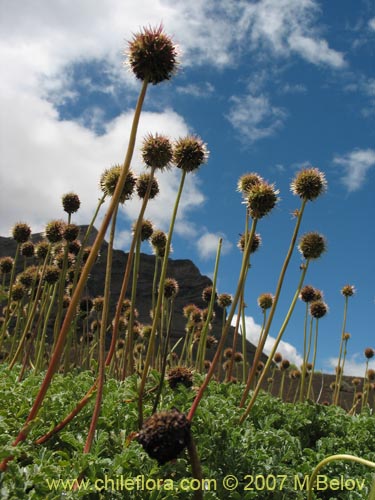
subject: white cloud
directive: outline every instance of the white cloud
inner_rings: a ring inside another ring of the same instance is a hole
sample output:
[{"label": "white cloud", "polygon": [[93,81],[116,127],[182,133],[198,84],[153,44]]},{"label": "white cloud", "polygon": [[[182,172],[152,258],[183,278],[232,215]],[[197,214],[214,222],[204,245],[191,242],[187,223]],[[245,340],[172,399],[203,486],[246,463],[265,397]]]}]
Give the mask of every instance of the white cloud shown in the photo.
[{"label": "white cloud", "polygon": [[344,167],[344,174],[341,180],[350,192],[360,189],[365,182],[368,171],[375,166],[375,149],[356,149],[342,156],[337,156],[332,160],[336,164]]},{"label": "white cloud", "polygon": [[254,142],[272,135],[281,128],[287,113],[282,109],[274,106],[270,103],[269,98],[263,94],[256,96],[250,95],[240,97],[236,96],[232,96],[230,100],[232,104],[232,106],[227,116],[227,118],[243,139],[249,142]]},{"label": "white cloud", "polygon": [[205,259],[216,256],[219,240],[221,238],[223,238],[221,253],[225,255],[231,251],[233,245],[226,238],[222,233],[213,233],[207,232],[199,237],[196,243],[197,249],[201,257]]},{"label": "white cloud", "polygon": [[[276,351],[281,353],[284,359],[288,359],[291,363],[297,365],[295,366],[300,367],[302,363],[302,356],[298,352],[296,348],[291,344],[283,340],[281,340]],[[259,342],[259,338],[261,331],[261,326],[255,322],[253,317],[249,316],[245,316],[246,332],[246,338],[253,344],[257,346]],[[270,353],[274,346],[275,338],[271,336],[268,336],[264,348],[264,352],[267,356]],[[236,316],[235,314],[232,321],[232,325],[234,326],[236,322]]]},{"label": "white cloud", "polygon": [[375,31],[375,17],[371,19],[370,19],[368,23],[369,26],[371,30]]},{"label": "white cloud", "polygon": [[209,82],[205,82],[200,85],[191,83],[184,86],[176,86],[176,92],[183,95],[187,95],[195,97],[206,97],[212,94],[215,90],[214,86]]},{"label": "white cloud", "polygon": [[344,66],[344,59],[342,54],[329,48],[328,44],[326,40],[316,40],[294,32],[289,39],[289,44],[291,48],[309,62],[316,64],[325,64],[334,68],[340,68]]},{"label": "white cloud", "polygon": [[[346,359],[344,367],[344,376],[364,377],[366,366],[366,362],[364,361],[364,357],[363,353],[354,353]],[[328,366],[330,370],[334,372],[338,362],[338,358],[329,358],[328,362]],[[369,360],[369,368],[375,369],[375,360]]]}]

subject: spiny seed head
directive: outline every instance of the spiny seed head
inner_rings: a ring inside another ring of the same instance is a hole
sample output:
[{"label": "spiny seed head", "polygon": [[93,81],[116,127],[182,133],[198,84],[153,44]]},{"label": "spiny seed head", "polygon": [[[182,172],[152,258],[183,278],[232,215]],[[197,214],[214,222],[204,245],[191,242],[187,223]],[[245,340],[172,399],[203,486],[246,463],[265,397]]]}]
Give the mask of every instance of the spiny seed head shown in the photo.
[{"label": "spiny seed head", "polygon": [[177,281],[175,279],[171,278],[166,278],[164,284],[164,297],[168,299],[175,297],[179,290],[179,286]]},{"label": "spiny seed head", "polygon": [[350,284],[346,285],[341,289],[341,294],[345,297],[350,297],[354,295],[355,291],[355,287],[352,285],[348,285]]},{"label": "spiny seed head", "polygon": [[36,245],[35,250],[35,254],[38,259],[43,260],[45,259],[48,253],[49,243],[46,241],[41,241]]},{"label": "spiny seed head", "polygon": [[232,357],[233,353],[233,349],[229,347],[225,349],[223,354],[225,358],[230,359]]},{"label": "spiny seed head", "polygon": [[369,347],[365,349],[364,354],[367,359],[369,359],[373,358],[375,354],[375,350],[373,348]]},{"label": "spiny seed head", "polygon": [[235,352],[233,357],[234,361],[234,362],[239,363],[243,362],[243,354],[241,352],[237,351],[238,352]]},{"label": "spiny seed head", "polygon": [[272,294],[268,293],[262,293],[258,298],[258,304],[260,308],[264,311],[272,307],[274,299],[274,297]]},{"label": "spiny seed head", "polygon": [[[120,165],[115,165],[110,168],[105,170],[101,176],[100,181],[100,186],[103,193],[107,196],[111,197],[114,195],[118,181],[119,181],[123,167]],[[136,182],[136,178],[133,172],[130,169],[127,174],[123,188],[120,197],[119,202],[122,204],[132,196]]]},{"label": "spiny seed head", "polygon": [[50,265],[46,266],[45,271],[43,276],[43,280],[48,284],[53,284],[57,282],[59,278],[60,274],[60,270],[58,266],[54,265]]},{"label": "spiny seed head", "polygon": [[309,285],[305,285],[301,290],[299,297],[303,302],[308,303],[314,300],[317,300],[315,293],[315,289],[313,286]]},{"label": "spiny seed head", "polygon": [[256,173],[246,173],[239,178],[237,186],[237,191],[241,192],[244,198],[246,198],[249,192],[252,188],[255,185],[260,183],[264,181],[262,177]]},{"label": "spiny seed head", "polygon": [[294,379],[299,379],[301,376],[301,372],[297,369],[293,370],[292,370],[289,375],[291,379],[296,380]]},{"label": "spiny seed head", "polygon": [[37,283],[39,272],[38,268],[35,266],[31,266],[27,268],[21,273],[17,275],[17,281],[21,283],[24,287],[29,288],[32,286],[33,282]]},{"label": "spiny seed head", "polygon": [[163,26],[161,25],[155,28],[148,27],[144,27],[140,33],[134,35],[132,40],[128,43],[128,63],[137,79],[142,81],[146,79],[152,84],[155,85],[165,80],[169,80],[175,73],[178,65],[177,61],[178,51],[176,46],[172,41],[170,37],[163,32]]},{"label": "spiny seed head", "polygon": [[[260,234],[254,234],[253,237],[251,244],[250,253],[254,253],[260,246],[262,241],[261,238]],[[245,234],[242,234],[238,242],[237,246],[242,252],[244,251],[246,242],[245,241]],[[250,236],[250,234],[248,234],[248,239]]]},{"label": "spiny seed head", "polygon": [[0,259],[0,270],[1,274],[7,274],[11,272],[13,268],[14,263],[14,259],[11,257],[7,256]]},{"label": "spiny seed head", "polygon": [[183,314],[185,318],[189,319],[191,315],[191,313],[197,309],[197,306],[194,304],[189,304],[183,307]]},{"label": "spiny seed head", "polygon": [[209,349],[210,349],[215,346],[218,342],[216,338],[212,335],[208,335],[206,338],[206,348]]},{"label": "spiny seed head", "polygon": [[290,366],[290,361],[286,359],[283,359],[280,366],[282,370],[287,370]]},{"label": "spiny seed head", "polygon": [[[207,303],[209,303],[211,300],[212,295],[213,291],[213,287],[212,286],[208,286],[206,287],[205,287],[202,293],[202,300]],[[215,301],[217,297],[216,291],[215,294]]]},{"label": "spiny seed head", "polygon": [[70,241],[68,243],[68,249],[69,253],[73,254],[73,255],[77,256],[81,248],[81,243],[79,240],[75,239],[76,240]]},{"label": "spiny seed head", "polygon": [[353,378],[351,382],[353,386],[354,385],[356,388],[359,384],[360,386],[361,381],[360,379],[356,377],[357,378]]},{"label": "spiny seed head", "polygon": [[12,292],[11,296],[12,300],[13,300],[17,302],[21,300],[24,296],[26,292],[26,290],[25,286],[21,283],[15,283],[12,288]]},{"label": "spiny seed head", "polygon": [[367,378],[370,382],[371,381],[375,380],[375,370],[373,369],[368,369],[367,372]]},{"label": "spiny seed head", "polygon": [[71,299],[69,295],[65,294],[63,297],[62,306],[64,309],[68,308],[71,301]]},{"label": "spiny seed head", "polygon": [[79,309],[82,313],[87,314],[89,314],[93,308],[93,301],[90,297],[86,296],[88,297],[83,297],[80,301],[79,305]]},{"label": "spiny seed head", "polygon": [[301,253],[305,259],[316,259],[320,257],[326,250],[326,242],[324,237],[320,234],[316,232],[309,232],[302,236],[299,243],[298,248]]},{"label": "spiny seed head", "polygon": [[71,193],[67,193],[62,196],[62,203],[64,211],[69,214],[73,214],[73,213],[77,212],[80,207],[80,200],[78,195],[74,193],[70,192]]},{"label": "spiny seed head", "polygon": [[276,352],[274,356],[274,362],[278,364],[281,362],[283,358],[281,353],[277,352]]},{"label": "spiny seed head", "polygon": [[72,224],[66,224],[63,231],[63,237],[66,241],[71,242],[77,239],[79,233],[80,227],[75,224],[70,223]]},{"label": "spiny seed head", "polygon": [[[150,239],[152,235],[154,230],[153,225],[151,221],[146,219],[143,219],[141,223],[140,236],[141,241],[145,241]],[[133,228],[132,229],[134,234],[135,228],[133,224]]]},{"label": "spiny seed head", "polygon": [[174,389],[180,384],[188,388],[192,387],[193,383],[193,373],[191,369],[183,366],[179,366],[172,368],[168,371],[167,376],[167,380],[171,388]]},{"label": "spiny seed head", "polygon": [[141,444],[150,457],[156,459],[160,465],[178,457],[178,456],[184,449],[188,442],[190,434],[190,422],[183,413],[182,413],[175,408],[169,411],[162,411],[154,414],[144,422],[142,428],[136,437],[137,441]]},{"label": "spiny seed head", "polygon": [[254,219],[260,219],[269,213],[275,206],[278,201],[278,190],[276,190],[274,186],[264,181],[262,181],[253,185],[249,192],[247,193],[247,197],[246,201],[248,209],[250,216]]},{"label": "spiny seed head", "polygon": [[311,201],[315,199],[326,190],[327,186],[327,182],[323,173],[316,168],[308,168],[302,170],[298,172],[291,184],[291,191],[296,195],[303,199]]},{"label": "spiny seed head", "polygon": [[233,300],[232,296],[231,295],[226,293],[223,293],[218,295],[217,304],[222,308],[226,308],[230,306],[232,304]]},{"label": "spiny seed head", "polygon": [[155,254],[156,255],[162,257],[164,256],[167,241],[167,237],[166,233],[160,230],[155,230],[150,238],[150,242]]},{"label": "spiny seed head", "polygon": [[102,296],[98,296],[93,299],[93,309],[97,312],[101,312],[103,309],[104,303],[104,299]]},{"label": "spiny seed head", "polygon": [[326,303],[324,301],[320,300],[314,300],[314,301],[310,303],[310,313],[314,318],[319,319],[326,315],[328,311],[328,307]]},{"label": "spiny seed head", "polygon": [[348,341],[351,337],[350,333],[346,332],[344,332],[342,337],[344,341]]},{"label": "spiny seed head", "polygon": [[13,226],[11,233],[12,231],[12,236],[15,241],[20,244],[26,242],[29,238],[31,234],[31,229],[29,225],[20,221]]},{"label": "spiny seed head", "polygon": [[262,361],[259,361],[257,365],[257,369],[256,369],[259,374],[262,370],[263,370],[265,365],[264,364]]},{"label": "spiny seed head", "polygon": [[34,245],[31,241],[27,241],[21,245],[21,253],[24,257],[29,258],[33,257],[35,252],[35,249]]},{"label": "spiny seed head", "polygon": [[141,174],[138,178],[136,182],[136,190],[138,195],[142,200],[146,196],[149,184],[151,184],[149,196],[149,200],[155,198],[159,192],[159,187],[157,179],[153,177],[151,180],[151,175],[147,173]]},{"label": "spiny seed head", "polygon": [[45,235],[49,242],[52,243],[56,243],[61,241],[63,237],[63,233],[65,229],[65,222],[61,220],[51,220],[46,226],[45,231]]},{"label": "spiny seed head", "polygon": [[173,153],[173,161],[177,167],[187,172],[192,172],[199,168],[203,164],[207,162],[209,153],[206,146],[199,137],[191,136],[187,136],[176,141]]},{"label": "spiny seed head", "polygon": [[145,164],[149,167],[162,170],[163,169],[169,168],[173,157],[173,150],[172,145],[169,139],[162,135],[156,134],[154,135],[150,134],[145,137],[141,149],[142,158]]}]

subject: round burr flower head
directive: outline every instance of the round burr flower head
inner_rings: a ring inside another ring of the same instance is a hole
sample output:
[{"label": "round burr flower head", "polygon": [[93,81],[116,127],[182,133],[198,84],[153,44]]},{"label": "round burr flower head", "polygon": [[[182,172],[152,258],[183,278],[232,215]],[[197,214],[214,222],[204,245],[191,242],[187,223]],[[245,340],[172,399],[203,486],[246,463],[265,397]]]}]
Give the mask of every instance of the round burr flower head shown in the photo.
[{"label": "round burr flower head", "polygon": [[163,169],[169,168],[173,157],[173,150],[172,145],[170,141],[167,137],[157,134],[153,135],[149,133],[145,138],[142,145],[141,150],[142,158],[145,164],[149,167],[162,170]]},{"label": "round burr flower head", "polygon": [[249,192],[248,192],[246,201],[250,216],[255,219],[260,219],[269,213],[275,206],[278,200],[278,190],[276,190],[274,186],[264,181],[262,181],[253,185]]},{"label": "round burr flower head", "polygon": [[258,184],[264,181],[262,177],[256,173],[248,173],[244,174],[239,178],[237,186],[237,190],[242,193],[245,199],[252,187],[256,184]]},{"label": "round burr flower head", "polygon": [[314,300],[314,301],[310,303],[310,313],[314,318],[319,319],[326,315],[328,311],[328,307],[326,303],[324,301],[320,300]]},{"label": "round burr flower head", "polygon": [[21,253],[24,257],[29,258],[33,257],[35,252],[35,249],[34,245],[31,241],[27,241],[21,245]]},{"label": "round burr flower head", "polygon": [[218,295],[217,302],[220,307],[224,308],[228,307],[232,304],[233,300],[231,295],[226,293],[223,293]]},{"label": "round burr flower head", "polygon": [[202,164],[206,163],[209,154],[205,144],[203,142],[199,137],[191,136],[187,136],[176,141],[173,154],[173,161],[177,167],[187,172],[192,172],[199,168]]},{"label": "round burr flower head", "polygon": [[63,233],[63,237],[66,241],[71,242],[77,239],[79,232],[79,228],[80,227],[75,224],[66,224],[64,228]]},{"label": "round burr flower head", "polygon": [[155,254],[158,256],[162,257],[164,254],[166,246],[167,240],[167,234],[160,230],[155,230],[150,238],[150,242]]},{"label": "round burr flower head", "polygon": [[365,349],[364,353],[366,358],[369,359],[373,358],[375,354],[375,350],[373,348],[369,347]]},{"label": "round burr flower head", "polygon": [[164,284],[164,297],[168,299],[175,297],[179,290],[179,287],[178,283],[175,279],[171,278],[166,278]]},{"label": "round burr flower head", "polygon": [[78,240],[72,240],[74,241],[69,241],[68,245],[68,249],[69,253],[73,254],[73,255],[77,256],[82,246],[80,241]]},{"label": "round burr flower head", "polygon": [[[113,196],[119,179],[121,175],[122,167],[121,165],[114,165],[114,166],[104,171],[100,179],[100,186],[103,193],[107,196]],[[131,170],[128,171],[125,182],[120,198],[119,202],[122,204],[132,196],[136,182],[135,176]]]},{"label": "round burr flower head", "polygon": [[54,265],[50,265],[46,266],[43,278],[44,281],[49,284],[53,284],[57,282],[59,278],[60,274],[60,269],[58,266]]},{"label": "round burr flower head", "polygon": [[352,285],[345,285],[341,290],[341,294],[345,297],[350,297],[354,295],[355,291],[355,287]]},{"label": "round burr flower head", "polygon": [[29,238],[31,234],[31,228],[27,224],[22,222],[17,222],[12,229],[12,236],[15,241],[20,244],[25,243]]},{"label": "round burr flower head", "polygon": [[176,71],[178,51],[176,46],[172,41],[170,37],[163,32],[163,25],[155,28],[146,27],[139,33],[134,35],[128,46],[128,63],[137,79],[144,81],[146,79],[151,83],[155,85],[165,80],[169,80]]},{"label": "round burr flower head", "polygon": [[145,421],[137,436],[137,440],[143,447],[150,457],[156,459],[160,465],[178,457],[178,456],[184,449],[188,442],[190,434],[190,422],[183,413],[182,413],[175,408],[171,410],[155,413]]},{"label": "round burr flower head", "polygon": [[351,337],[350,333],[346,332],[344,332],[342,336],[342,337],[344,341],[348,341]]},{"label": "round burr flower head", "polygon": [[15,283],[12,288],[12,291],[11,296],[12,300],[19,302],[24,296],[26,292],[26,290],[25,286],[21,283]]},{"label": "round burr flower head", "polygon": [[48,241],[44,241],[44,240],[38,243],[35,248],[35,254],[38,259],[44,260],[46,257],[48,253],[49,244]]},{"label": "round burr flower head", "polygon": [[274,362],[278,364],[283,360],[282,354],[280,352],[276,352],[274,356]]},{"label": "round burr flower head", "polygon": [[301,290],[299,297],[303,302],[308,303],[314,300],[316,300],[316,292],[315,288],[310,285],[305,285]]},{"label": "round burr flower head", "polygon": [[[262,241],[261,238],[260,234],[256,233],[255,235],[254,233],[253,239],[251,243],[250,254],[254,253],[260,246]],[[245,248],[245,234],[242,234],[237,244],[237,247],[243,252]],[[249,233],[248,236],[249,238]]]},{"label": "round burr flower head", "polygon": [[71,193],[67,193],[62,196],[62,202],[63,208],[66,213],[71,214],[77,212],[80,207],[80,200],[78,195],[74,193],[70,192]]},{"label": "round burr flower head", "polygon": [[141,199],[145,198],[148,187],[151,182],[151,186],[149,195],[149,199],[155,198],[159,192],[159,188],[157,179],[153,177],[152,180],[150,174],[141,174],[138,178],[136,182],[136,190],[138,195]]},{"label": "round burr flower head", "polygon": [[291,184],[291,191],[296,195],[303,199],[311,201],[315,199],[327,189],[327,183],[324,174],[316,168],[307,168],[298,172]]},{"label": "round burr flower head", "polygon": [[45,235],[47,239],[50,243],[55,243],[60,242],[63,238],[63,233],[65,229],[65,225],[64,221],[60,220],[51,220],[46,226],[45,231]]},{"label": "round burr flower head", "polygon": [[319,258],[326,249],[326,242],[324,237],[320,234],[316,232],[309,232],[302,236],[299,243],[298,248],[301,253],[305,259],[315,259]]},{"label": "round burr flower head", "polygon": [[[141,223],[140,236],[141,241],[145,241],[150,239],[153,234],[154,230],[153,225],[151,221],[146,219],[143,219]],[[136,223],[134,223],[132,227],[132,231],[134,234]]]},{"label": "round burr flower head", "polygon": [[[207,303],[208,303],[211,301],[211,297],[213,292],[213,288],[212,286],[208,286],[206,287],[205,287],[202,293],[202,300]],[[215,301],[217,297],[216,291],[215,294]]]},{"label": "round burr flower head", "polygon": [[174,390],[179,384],[183,385],[188,388],[192,387],[193,383],[193,373],[191,369],[183,366],[179,366],[172,368],[168,371],[167,375],[167,379],[169,386]]},{"label": "round burr flower head", "polygon": [[283,359],[281,362],[280,368],[283,370],[287,370],[290,366],[290,361],[286,359]]},{"label": "round burr flower head", "polygon": [[274,299],[274,297],[272,294],[268,293],[262,293],[258,298],[258,304],[260,308],[264,311],[272,307]]},{"label": "round burr flower head", "polygon": [[0,259],[0,273],[3,274],[8,274],[12,271],[14,263],[14,259],[13,258],[8,256],[9,257],[4,257]]}]

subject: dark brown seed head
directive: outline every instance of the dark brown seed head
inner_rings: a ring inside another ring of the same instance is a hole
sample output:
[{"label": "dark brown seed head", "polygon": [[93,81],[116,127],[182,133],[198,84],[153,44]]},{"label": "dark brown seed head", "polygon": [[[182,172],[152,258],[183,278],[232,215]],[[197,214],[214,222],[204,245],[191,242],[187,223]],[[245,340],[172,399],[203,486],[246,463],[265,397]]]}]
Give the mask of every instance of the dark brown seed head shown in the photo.
[{"label": "dark brown seed head", "polygon": [[179,366],[172,368],[168,371],[167,376],[167,380],[171,388],[174,389],[180,384],[188,388],[192,387],[193,383],[193,374],[192,370],[186,367],[182,366]]},{"label": "dark brown seed head", "polygon": [[18,243],[25,243],[29,238],[31,234],[31,228],[26,223],[20,222],[14,225],[12,229],[12,236],[14,240]]},{"label": "dark brown seed head", "polygon": [[146,27],[139,33],[134,35],[128,46],[128,63],[137,79],[142,81],[146,79],[152,84],[155,85],[165,80],[169,80],[176,71],[178,63],[177,62],[178,51],[176,46],[172,41],[170,37],[163,32],[163,25],[155,28]]},{"label": "dark brown seed head", "polygon": [[263,181],[253,185],[247,195],[247,205],[250,216],[255,219],[261,219],[266,215],[274,208],[278,201],[278,192],[273,185],[266,183],[268,182]]},{"label": "dark brown seed head", "polygon": [[72,240],[74,241],[69,241],[68,245],[68,249],[69,253],[73,254],[73,255],[77,256],[81,248],[81,242],[78,240]]},{"label": "dark brown seed head", "polygon": [[21,300],[24,296],[26,292],[26,290],[25,286],[21,283],[15,283],[12,288],[12,294],[11,296],[12,300],[16,301],[16,302]]},{"label": "dark brown seed head", "polygon": [[31,241],[27,241],[21,245],[21,253],[24,257],[29,258],[33,257],[35,252],[35,249],[34,245]]},{"label": "dark brown seed head", "polygon": [[310,313],[314,318],[319,319],[325,316],[328,311],[328,307],[326,303],[324,301],[320,300],[314,300],[314,301],[310,303]]},{"label": "dark brown seed head", "polygon": [[225,349],[223,354],[225,358],[230,359],[232,357],[233,353],[233,349],[229,347]]},{"label": "dark brown seed head", "polygon": [[137,180],[136,185],[136,190],[138,195],[141,199],[145,198],[146,194],[147,194],[148,186],[151,184],[149,196],[149,200],[155,198],[159,192],[159,188],[157,179],[153,176],[151,180],[151,175],[147,173],[140,175]]},{"label": "dark brown seed head", "polygon": [[[213,287],[212,286],[208,286],[206,287],[205,287],[202,293],[202,300],[207,303],[210,303],[213,291]],[[216,291],[215,294],[215,301],[217,297]]]},{"label": "dark brown seed head", "polygon": [[237,351],[238,352],[235,352],[233,357],[234,361],[234,362],[239,363],[243,362],[243,354],[241,352]]},{"label": "dark brown seed head", "polygon": [[97,312],[102,312],[104,304],[104,299],[102,296],[98,296],[93,299],[93,309]]},{"label": "dark brown seed head", "polygon": [[256,173],[248,173],[243,175],[239,178],[237,186],[237,190],[243,194],[244,198],[246,198],[248,194],[254,185],[259,183],[264,182],[263,178],[259,175]]},{"label": "dark brown seed head", "polygon": [[369,347],[365,349],[364,354],[367,359],[369,359],[373,358],[375,354],[375,350],[373,348]]},{"label": "dark brown seed head", "polygon": [[14,261],[12,257],[4,257],[0,259],[0,273],[3,274],[8,274],[12,271],[14,263]]},{"label": "dark brown seed head", "polygon": [[88,297],[84,297],[80,300],[79,307],[80,312],[84,314],[89,314],[93,308],[93,301],[90,297],[86,296]]},{"label": "dark brown seed head", "polygon": [[375,380],[375,370],[373,369],[368,369],[367,372],[367,378],[370,382],[371,381]]},{"label": "dark brown seed head", "polygon": [[[261,238],[260,234],[254,234],[251,244],[250,253],[254,253],[259,247],[261,244]],[[246,242],[245,241],[245,234],[242,234],[238,242],[237,246],[242,252],[244,251]],[[248,233],[248,237],[250,236]]]},{"label": "dark brown seed head", "polygon": [[35,254],[38,259],[43,260],[44,260],[48,253],[49,244],[48,241],[41,241],[36,245],[35,250]]},{"label": "dark brown seed head", "polygon": [[149,167],[162,170],[170,167],[173,155],[173,149],[171,144],[168,138],[164,136],[157,134],[154,135],[150,134],[144,139],[141,149],[142,158],[145,164]]},{"label": "dark brown seed head", "polygon": [[277,352],[276,352],[274,356],[274,359],[275,363],[279,364],[282,360],[283,358],[281,353]]},{"label": "dark brown seed head", "polygon": [[178,168],[180,168],[186,172],[192,172],[198,169],[202,164],[206,163],[209,155],[206,146],[200,138],[192,136],[188,136],[180,139],[174,144],[173,161]]},{"label": "dark brown seed head", "polygon": [[69,214],[73,214],[73,213],[77,212],[80,207],[80,200],[78,195],[74,193],[70,192],[71,193],[67,193],[62,196],[62,203],[64,211]]},{"label": "dark brown seed head", "polygon": [[348,341],[351,337],[350,333],[346,332],[345,332],[342,337],[344,341]]},{"label": "dark brown seed head", "polygon": [[190,424],[185,415],[176,409],[168,411],[162,411],[154,414],[145,421],[136,438],[150,457],[156,459],[160,465],[176,458],[184,449],[188,442],[190,434]]},{"label": "dark brown seed head", "polygon": [[55,243],[60,242],[63,238],[63,233],[65,229],[65,225],[64,221],[60,220],[51,220],[46,226],[45,231],[45,235],[47,239],[50,243]]},{"label": "dark brown seed head", "polygon": [[274,299],[274,297],[272,294],[268,293],[262,293],[258,298],[258,304],[260,308],[264,311],[272,307]]},{"label": "dark brown seed head", "polygon": [[298,248],[301,253],[305,259],[316,259],[320,257],[322,253],[326,251],[326,242],[324,237],[320,234],[316,232],[309,232],[302,236],[300,240]]},{"label": "dark brown seed head", "polygon": [[71,242],[77,239],[79,232],[79,228],[80,227],[75,224],[66,224],[63,230],[63,237],[66,241]]},{"label": "dark brown seed head", "polygon": [[152,235],[150,239],[150,242],[156,256],[163,257],[164,255],[167,241],[167,237],[166,233],[160,230],[155,230]]},{"label": "dark brown seed head", "polygon": [[352,386],[353,384],[356,388],[359,384],[360,386],[361,380],[359,378],[355,377],[356,378],[353,378],[351,382],[352,382]]},{"label": "dark brown seed head", "polygon": [[[118,181],[119,181],[123,167],[120,165],[114,165],[114,166],[104,171],[100,179],[100,186],[103,193],[107,196],[111,197],[114,195]],[[127,175],[125,181],[120,197],[119,202],[122,204],[132,196],[136,182],[136,178],[133,172],[130,169]]]},{"label": "dark brown seed head", "polygon": [[300,295],[300,299],[306,303],[308,303],[314,300],[317,300],[315,293],[315,288],[310,285],[305,285],[301,290]]},{"label": "dark brown seed head", "polygon": [[168,299],[175,297],[179,290],[179,286],[177,281],[175,279],[171,278],[166,278],[164,284],[164,297]]},{"label": "dark brown seed head", "polygon": [[291,191],[302,199],[313,201],[326,190],[327,184],[324,174],[316,168],[309,168],[299,171],[291,184]]},{"label": "dark brown seed head", "polygon": [[217,302],[220,307],[225,308],[229,307],[232,303],[233,300],[231,295],[226,293],[222,293],[224,294],[219,294],[218,297]]},{"label": "dark brown seed head", "polygon": [[281,366],[280,366],[282,370],[287,370],[290,366],[290,361],[286,359],[283,359],[281,363]]},{"label": "dark brown seed head", "polygon": [[[143,219],[141,223],[140,236],[141,241],[146,241],[150,239],[152,235],[154,230],[153,225],[151,221],[146,219]],[[133,234],[135,231],[135,222],[132,227]]]},{"label": "dark brown seed head", "polygon": [[45,271],[43,276],[43,280],[48,284],[53,284],[57,282],[59,278],[60,274],[60,270],[58,266],[54,265],[50,265],[46,266]]},{"label": "dark brown seed head", "polygon": [[345,285],[341,290],[342,295],[345,297],[350,297],[354,295],[355,291],[355,287],[352,285]]},{"label": "dark brown seed head", "polygon": [[38,272],[39,274],[38,268],[34,266],[30,266],[24,271],[17,276],[17,281],[22,284],[25,288],[30,288],[35,281],[35,284],[38,280]]}]

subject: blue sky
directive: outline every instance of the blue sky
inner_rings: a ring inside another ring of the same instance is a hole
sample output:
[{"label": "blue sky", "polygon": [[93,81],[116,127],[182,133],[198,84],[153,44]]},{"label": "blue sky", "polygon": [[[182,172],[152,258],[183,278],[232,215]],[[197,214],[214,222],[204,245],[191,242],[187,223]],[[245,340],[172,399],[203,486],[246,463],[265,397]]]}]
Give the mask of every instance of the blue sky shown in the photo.
[{"label": "blue sky", "polygon": [[[348,373],[363,374],[365,347],[374,346],[374,265],[372,257],[375,240],[373,231],[375,152],[375,70],[374,66],[375,8],[372,1],[262,0],[198,0],[188,3],[181,0],[116,0],[63,2],[30,0],[21,10],[15,2],[0,0],[1,17],[0,53],[4,69],[1,85],[1,183],[2,187],[0,233],[7,236],[14,222],[25,219],[37,232],[52,218],[61,217],[60,196],[73,189],[82,197],[82,207],[75,222],[88,223],[98,198],[98,180],[103,169],[122,161],[139,84],[123,64],[126,42],[141,26],[163,23],[166,32],[172,35],[181,52],[179,73],[171,81],[149,89],[139,131],[139,141],[149,132],[160,132],[175,138],[192,132],[201,136],[210,151],[209,162],[187,181],[173,243],[173,258],[191,258],[204,274],[212,274],[218,236],[225,238],[219,276],[219,291],[234,293],[241,259],[236,244],[244,225],[244,206],[235,185],[242,174],[254,170],[279,188],[281,200],[275,210],[258,227],[264,243],[254,256],[246,294],[249,336],[255,338],[262,317],[255,301],[260,293],[274,291],[293,227],[292,211],[300,205],[288,188],[294,175],[303,166],[314,165],[326,173],[328,193],[307,207],[300,233],[315,230],[327,236],[328,252],[310,267],[306,281],[322,290],[331,312],[321,320],[317,368],[331,371],[338,353],[344,302],[339,290],[348,282],[358,289],[349,304],[347,330],[352,335],[349,345]],[[159,228],[167,230],[170,212],[179,180],[179,172],[173,170],[160,175],[161,198],[150,205],[148,215]],[[299,303],[284,337],[283,353],[298,364],[302,348],[303,305]],[[291,263],[271,335],[276,335],[297,284],[301,259],[296,250]],[[129,244],[129,226],[136,216],[139,204],[136,200],[123,208],[117,238],[117,246],[126,250]],[[137,173],[143,170],[138,152],[132,165]]]}]

